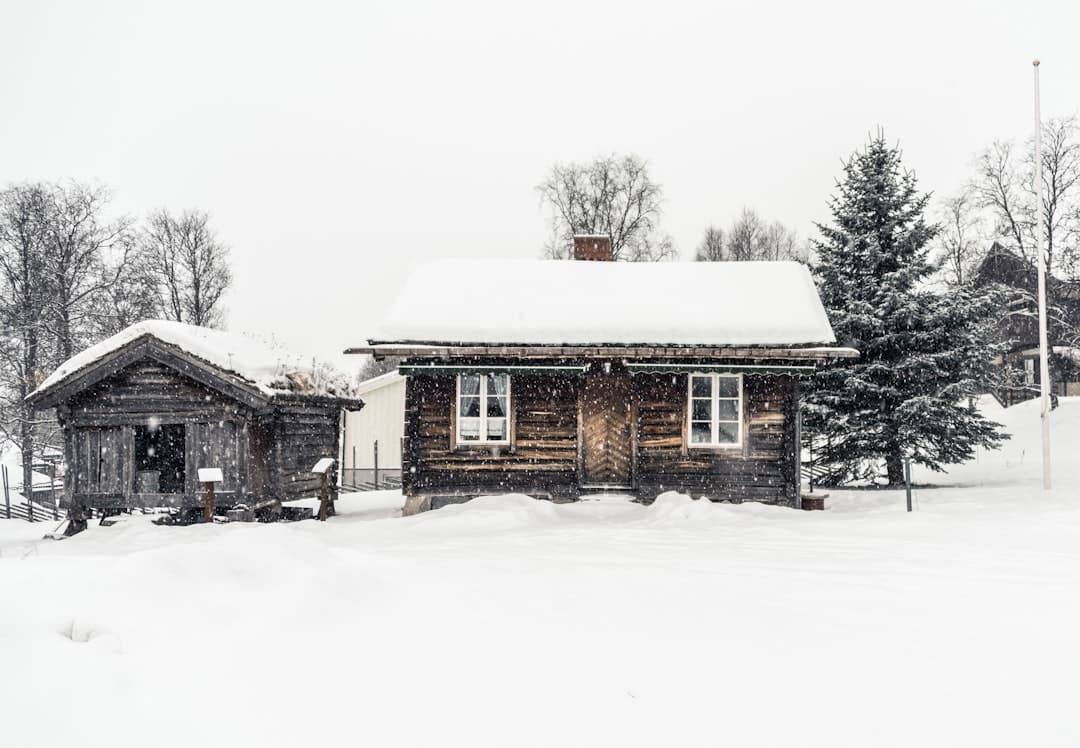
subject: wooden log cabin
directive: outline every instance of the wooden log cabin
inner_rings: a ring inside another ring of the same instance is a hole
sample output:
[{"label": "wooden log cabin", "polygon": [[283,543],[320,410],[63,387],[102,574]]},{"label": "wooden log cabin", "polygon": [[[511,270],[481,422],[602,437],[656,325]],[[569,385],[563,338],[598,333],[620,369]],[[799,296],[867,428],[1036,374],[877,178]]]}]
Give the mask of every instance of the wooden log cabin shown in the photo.
[{"label": "wooden log cabin", "polygon": [[75,507],[109,511],[149,506],[193,507],[203,503],[203,487],[197,483],[198,468],[221,468],[224,481],[215,490],[215,505],[225,507],[317,495],[320,481],[309,470],[320,458],[338,456],[341,411],[363,407],[340,382],[321,381],[317,373],[289,354],[243,336],[173,322],[149,321],[137,324],[71,358],[42,383],[27,399],[38,411],[54,408],[63,431],[67,469],[65,499]]},{"label": "wooden log cabin", "polygon": [[629,492],[646,501],[669,489],[723,501],[751,501],[800,506],[798,381],[829,359],[857,356],[856,350],[838,347],[808,270],[797,263],[613,263],[607,236],[575,237],[575,261],[446,261],[417,266],[390,309],[379,335],[347,352],[404,358],[399,370],[407,376],[402,470],[407,514],[482,495],[515,492],[568,501],[598,491]]}]

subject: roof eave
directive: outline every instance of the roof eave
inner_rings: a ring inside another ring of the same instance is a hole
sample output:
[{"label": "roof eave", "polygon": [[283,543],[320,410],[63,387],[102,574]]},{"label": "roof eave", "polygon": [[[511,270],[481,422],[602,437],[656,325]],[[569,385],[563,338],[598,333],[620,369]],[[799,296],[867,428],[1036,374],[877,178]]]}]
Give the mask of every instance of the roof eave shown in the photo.
[{"label": "roof eave", "polygon": [[372,355],[376,358],[399,357],[422,359],[441,359],[486,357],[541,358],[685,358],[769,359],[811,360],[823,362],[828,360],[857,358],[860,354],[857,350],[828,343],[788,345],[745,345],[731,346],[707,345],[631,344],[559,345],[386,342],[372,342],[371,344],[347,349],[343,353]]}]

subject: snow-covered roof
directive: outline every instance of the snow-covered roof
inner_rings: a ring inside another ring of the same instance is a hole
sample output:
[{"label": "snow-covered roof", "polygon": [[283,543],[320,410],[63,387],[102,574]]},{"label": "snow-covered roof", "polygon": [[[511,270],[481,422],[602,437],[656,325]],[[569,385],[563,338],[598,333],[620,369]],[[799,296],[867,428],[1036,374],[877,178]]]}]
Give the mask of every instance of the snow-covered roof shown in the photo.
[{"label": "snow-covered roof", "polygon": [[394,384],[403,383],[406,378],[397,371],[392,371],[368,379],[361,382],[356,385],[356,395],[361,396]]},{"label": "snow-covered roof", "polygon": [[834,343],[835,337],[807,267],[795,262],[701,262],[639,263],[536,260],[441,260],[415,266],[370,343],[409,343],[559,345],[802,345]]},{"label": "snow-covered roof", "polygon": [[250,336],[170,321],[149,320],[137,323],[77,354],[62,364],[31,394],[31,398],[48,390],[74,374],[86,369],[127,345],[146,335],[177,348],[243,380],[267,396],[289,393],[342,395],[338,382],[315,370],[312,360]]}]

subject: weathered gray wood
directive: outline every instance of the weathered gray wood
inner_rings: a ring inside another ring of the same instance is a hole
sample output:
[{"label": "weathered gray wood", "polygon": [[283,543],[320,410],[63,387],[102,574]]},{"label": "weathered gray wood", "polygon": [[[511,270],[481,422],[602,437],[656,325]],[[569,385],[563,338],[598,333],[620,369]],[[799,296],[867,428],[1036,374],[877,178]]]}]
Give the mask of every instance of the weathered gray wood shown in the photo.
[{"label": "weathered gray wood", "polygon": [[354,347],[345,350],[345,354],[367,354],[379,359],[389,357],[405,357],[417,360],[474,358],[544,359],[561,358],[582,359],[643,358],[708,359],[713,360],[734,359],[826,361],[837,358],[857,358],[860,354],[853,349],[827,346],[793,347],[729,347],[707,346],[568,346],[443,344],[437,343],[381,344],[376,342],[371,345]]}]

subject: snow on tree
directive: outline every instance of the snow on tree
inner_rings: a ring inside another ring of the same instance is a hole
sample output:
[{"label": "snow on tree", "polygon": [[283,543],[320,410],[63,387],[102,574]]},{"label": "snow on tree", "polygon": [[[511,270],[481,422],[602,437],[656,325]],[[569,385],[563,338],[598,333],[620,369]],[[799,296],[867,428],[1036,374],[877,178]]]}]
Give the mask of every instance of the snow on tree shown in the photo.
[{"label": "snow on tree", "polygon": [[924,214],[930,195],[918,193],[915,175],[903,168],[899,148],[889,146],[880,132],[844,165],[844,174],[830,203],[832,223],[818,226],[822,238],[814,243],[818,261],[814,269],[823,301],[839,343],[859,349],[861,358],[824,367],[807,389],[804,402],[806,430],[829,481],[875,480],[884,461],[889,484],[902,483],[904,457],[935,470],[972,458],[975,447],[996,448],[1005,436],[999,425],[982,417],[970,403],[999,349],[992,341],[993,312],[998,303],[998,291],[967,286],[936,294],[926,282],[936,270],[928,255],[938,227],[925,221]]}]

